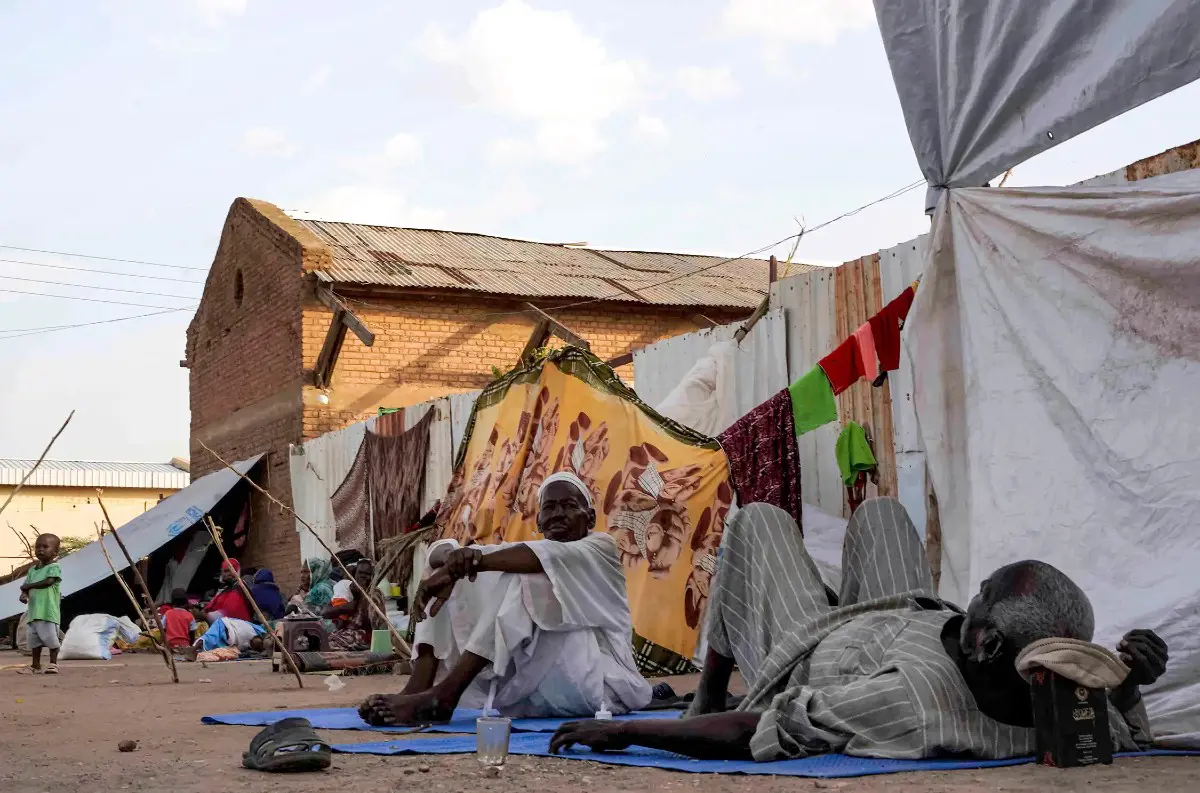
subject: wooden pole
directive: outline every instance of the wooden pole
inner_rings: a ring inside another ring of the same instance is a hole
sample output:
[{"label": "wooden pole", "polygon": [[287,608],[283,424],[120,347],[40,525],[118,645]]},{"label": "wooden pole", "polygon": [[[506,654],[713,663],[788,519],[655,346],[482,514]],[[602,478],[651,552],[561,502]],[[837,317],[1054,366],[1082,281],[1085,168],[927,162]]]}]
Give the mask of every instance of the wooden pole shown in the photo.
[{"label": "wooden pole", "polygon": [[365,598],[374,615],[383,621],[392,637],[394,648],[401,654],[411,658],[411,649],[407,642],[391,623],[386,614],[356,580],[354,575],[315,530],[293,510],[247,476],[237,470],[203,442],[197,439],[201,447],[211,455],[226,468],[232,471],[240,478],[283,510],[292,515],[317,541],[322,548],[330,555],[330,559],[341,569],[345,577],[357,591],[359,595]]},{"label": "wooden pole", "polygon": [[[252,594],[246,586],[240,575],[236,575],[236,582],[248,604],[264,627],[269,627],[270,623],[262,612],[253,598]],[[220,530],[209,516],[205,516],[204,520],[216,547],[226,564],[232,563],[224,548]],[[280,639],[278,644],[301,689],[304,688],[302,678],[297,664],[284,642]],[[279,637],[272,636],[274,642]]]},{"label": "wooden pole", "polygon": [[[153,608],[154,600],[144,579],[135,561],[130,554],[109,516],[101,498],[102,490],[97,488],[97,500],[105,520],[109,528],[109,532],[116,541],[134,575],[135,580],[139,587],[146,602],[147,607]],[[173,655],[168,648],[164,648],[164,653],[172,673],[174,682],[178,683],[178,675],[174,662]],[[138,613],[142,615],[142,609],[138,608]],[[103,528],[101,528],[101,538],[103,538]],[[104,550],[102,539],[100,547]]]},{"label": "wooden pole", "polygon": [[151,628],[147,621],[142,608],[138,605],[137,598],[117,570],[103,542],[104,534],[103,526],[97,527],[98,541],[110,569],[135,609],[138,620],[155,649],[161,653],[170,672],[174,683],[179,683],[178,675],[170,648],[165,646],[165,633],[164,636],[164,644],[160,644],[154,640]]},{"label": "wooden pole", "polygon": [[1,514],[44,460],[46,455],[55,442],[65,429],[74,415],[74,411],[72,411],[59,429],[51,439],[34,465],[23,477],[5,501],[3,505],[0,505],[0,512]]}]

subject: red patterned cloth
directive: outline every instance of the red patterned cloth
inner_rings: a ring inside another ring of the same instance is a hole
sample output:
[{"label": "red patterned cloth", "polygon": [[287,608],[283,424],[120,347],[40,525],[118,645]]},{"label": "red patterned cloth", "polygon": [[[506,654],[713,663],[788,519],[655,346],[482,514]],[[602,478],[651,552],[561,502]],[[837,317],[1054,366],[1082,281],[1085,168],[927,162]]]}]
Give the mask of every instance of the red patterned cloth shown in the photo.
[{"label": "red patterned cloth", "polygon": [[799,454],[790,393],[784,389],[740,419],[718,437],[729,461],[732,476],[740,506],[755,503],[768,503],[787,511],[802,529],[802,510]]}]

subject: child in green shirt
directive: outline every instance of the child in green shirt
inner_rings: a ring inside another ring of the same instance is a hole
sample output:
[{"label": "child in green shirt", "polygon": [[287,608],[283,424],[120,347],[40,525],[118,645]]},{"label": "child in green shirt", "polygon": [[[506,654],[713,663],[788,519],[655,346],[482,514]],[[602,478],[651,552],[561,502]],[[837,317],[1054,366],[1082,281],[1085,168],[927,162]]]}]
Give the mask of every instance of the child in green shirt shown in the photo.
[{"label": "child in green shirt", "polygon": [[61,573],[60,566],[55,562],[60,550],[60,538],[52,534],[43,534],[37,537],[35,544],[36,562],[29,572],[21,588],[20,602],[28,604],[26,617],[29,643],[32,654],[32,664],[28,672],[36,674],[42,671],[41,663],[42,647],[49,648],[49,664],[45,670],[45,674],[58,674],[57,659],[60,647],[58,632],[60,621],[60,593]]}]

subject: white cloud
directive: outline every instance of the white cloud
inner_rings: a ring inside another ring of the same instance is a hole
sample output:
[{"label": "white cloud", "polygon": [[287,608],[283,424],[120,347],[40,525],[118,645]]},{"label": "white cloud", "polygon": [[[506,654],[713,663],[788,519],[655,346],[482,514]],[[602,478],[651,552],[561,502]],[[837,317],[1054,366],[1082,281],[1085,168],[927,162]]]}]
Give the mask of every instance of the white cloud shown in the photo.
[{"label": "white cloud", "polygon": [[679,69],[675,77],[676,84],[686,93],[693,98],[702,101],[712,101],[733,96],[740,90],[728,67],[707,67],[693,66]]},{"label": "white cloud", "polygon": [[664,121],[658,117],[647,115],[640,115],[636,121],[634,129],[636,136],[643,140],[657,143],[666,141],[669,137],[669,131]]},{"label": "white cloud", "polygon": [[400,167],[412,165],[420,161],[423,155],[423,145],[421,140],[417,135],[410,133],[398,133],[388,140],[385,145],[383,157],[386,163],[394,167]]},{"label": "white cloud", "polygon": [[195,8],[206,23],[212,26],[218,26],[233,18],[243,16],[247,9],[249,0],[193,0]]},{"label": "white cloud", "polygon": [[266,127],[257,127],[249,130],[242,136],[242,148],[249,153],[262,156],[289,158],[300,152],[300,146],[289,139],[282,133],[277,130]]},{"label": "white cloud", "polygon": [[540,156],[557,163],[578,163],[605,149],[601,123],[635,103],[642,80],[637,64],[612,57],[598,38],[587,34],[567,11],[538,11],[522,0],[505,0],[499,5],[479,13],[462,36],[454,39],[437,26],[428,27],[418,44],[423,55],[446,68],[467,88],[471,100],[495,112],[534,124],[533,142]]},{"label": "white cloud", "polygon": [[445,225],[446,214],[438,210],[412,206],[403,193],[391,187],[363,184],[337,186],[313,198],[297,214],[303,217],[358,223],[370,225],[437,228]]},{"label": "white cloud", "polygon": [[315,69],[308,78],[305,85],[307,90],[312,91],[316,91],[324,88],[328,85],[331,74],[331,68],[329,64],[323,64]]},{"label": "white cloud", "polygon": [[535,148],[531,142],[512,138],[502,138],[491,141],[485,148],[484,156],[486,160],[493,165],[510,165],[523,163],[533,158],[535,154]]},{"label": "white cloud", "polygon": [[807,43],[831,46],[842,32],[864,28],[876,22],[871,0],[728,0],[722,16],[723,22],[732,32],[759,37],[777,45],[787,43]]}]

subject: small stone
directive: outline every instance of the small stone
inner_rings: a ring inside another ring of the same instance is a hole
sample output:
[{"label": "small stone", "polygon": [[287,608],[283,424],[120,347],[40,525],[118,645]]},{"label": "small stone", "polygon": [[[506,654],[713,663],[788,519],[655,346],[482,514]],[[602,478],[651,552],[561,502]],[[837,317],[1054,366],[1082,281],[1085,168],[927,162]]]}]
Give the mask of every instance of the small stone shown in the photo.
[{"label": "small stone", "polygon": [[412,775],[416,773],[416,770],[412,768],[407,768],[403,769],[403,774],[406,775]]},{"label": "small stone", "polygon": [[203,684],[208,684],[212,683],[212,680],[208,678],[199,678],[197,682]]},{"label": "small stone", "polygon": [[118,750],[123,753],[134,752],[138,747],[137,742],[132,740],[123,740],[118,743]]},{"label": "small stone", "polygon": [[417,770],[421,773],[429,773],[431,770],[430,766],[426,765],[420,765]]},{"label": "small stone", "polygon": [[501,773],[501,769],[496,766],[488,766],[484,771],[484,775],[488,778],[495,778],[499,777]]}]

